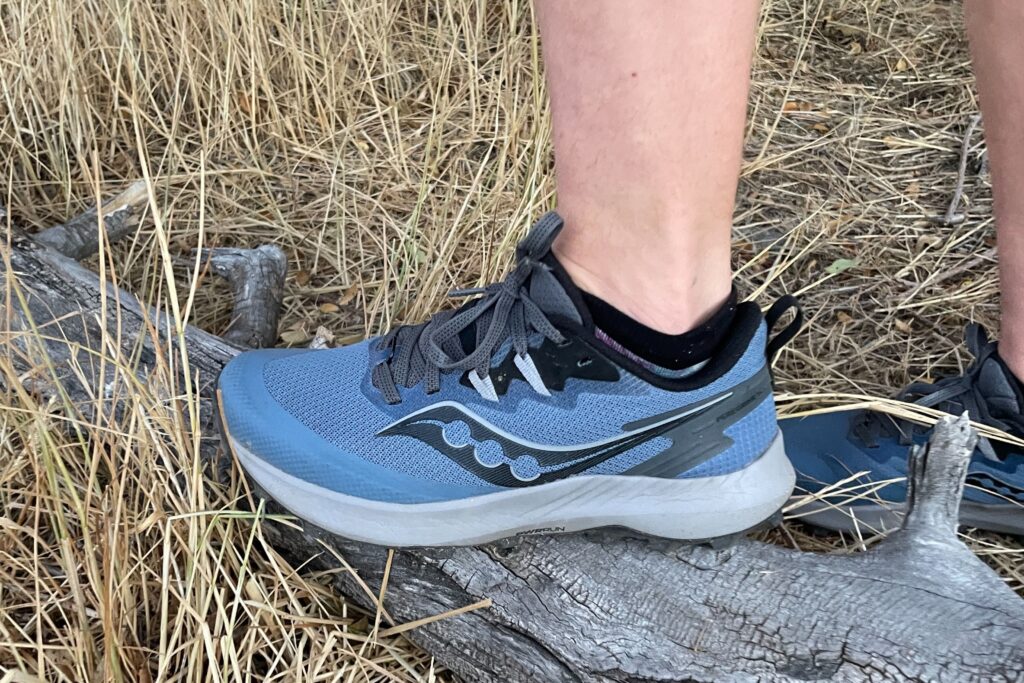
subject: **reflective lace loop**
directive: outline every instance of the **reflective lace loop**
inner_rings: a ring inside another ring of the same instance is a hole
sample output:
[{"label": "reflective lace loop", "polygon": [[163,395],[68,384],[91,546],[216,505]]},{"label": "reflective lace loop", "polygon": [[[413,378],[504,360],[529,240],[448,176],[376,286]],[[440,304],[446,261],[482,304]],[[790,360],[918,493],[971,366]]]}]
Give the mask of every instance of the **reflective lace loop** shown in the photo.
[{"label": "reflective lace loop", "polygon": [[[480,381],[488,375],[493,354],[508,339],[519,356],[527,354],[529,336],[535,332],[559,344],[566,340],[537,303],[530,298],[526,285],[535,271],[548,268],[540,259],[549,249],[562,224],[557,214],[549,213],[541,218],[517,247],[518,263],[504,281],[483,287],[451,291],[450,296],[477,296],[481,297],[458,310],[439,313],[423,324],[397,327],[380,339],[378,350],[389,351],[387,358],[372,369],[371,381],[390,405],[401,402],[400,386],[409,388],[423,382],[427,394],[440,389],[440,374],[455,371],[474,371]],[[464,353],[460,334],[472,326],[476,328],[476,344],[469,354]]]},{"label": "reflective lace loop", "polygon": [[[983,365],[997,350],[997,345],[989,340],[984,328],[976,324],[970,324],[965,331],[966,342],[974,360],[963,375],[945,378],[933,383],[918,382],[911,384],[899,393],[895,398],[912,404],[953,413],[967,411],[972,419],[994,426],[1007,432],[1020,432],[1024,426],[1021,416],[992,409],[978,382]],[[915,432],[928,428],[905,419],[900,419],[885,413],[865,410],[851,425],[851,433],[868,447],[877,447],[880,437],[896,437],[901,445],[910,446]],[[990,441],[982,436],[978,445],[983,454],[990,459],[999,459]]]}]

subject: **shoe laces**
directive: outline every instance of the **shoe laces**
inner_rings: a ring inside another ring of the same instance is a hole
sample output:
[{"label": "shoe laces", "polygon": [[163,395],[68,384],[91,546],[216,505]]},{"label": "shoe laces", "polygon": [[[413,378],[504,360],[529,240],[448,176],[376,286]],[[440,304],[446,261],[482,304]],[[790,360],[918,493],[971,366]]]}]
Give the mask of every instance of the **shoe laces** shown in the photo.
[{"label": "shoe laces", "polygon": [[[477,297],[456,310],[440,312],[424,323],[399,326],[382,337],[377,344],[378,350],[387,352],[385,358],[372,368],[371,381],[389,405],[399,403],[402,399],[399,387],[411,388],[422,382],[427,394],[440,390],[440,374],[469,371],[475,373],[477,381],[472,383],[485,398],[497,400],[488,375],[493,354],[509,339],[515,352],[523,359],[528,354],[530,334],[539,333],[557,344],[565,343],[566,339],[550,320],[543,310],[530,296],[527,285],[536,270],[551,268],[540,260],[549,250],[562,225],[560,218],[552,212],[540,218],[516,249],[517,263],[505,280],[484,287],[454,290],[448,294],[452,297]],[[475,326],[476,344],[467,354],[461,341],[463,332]]]},{"label": "shoe laces", "polygon": [[[992,406],[985,394],[979,380],[985,362],[997,354],[997,343],[989,341],[985,329],[976,323],[966,327],[965,335],[967,346],[974,359],[963,374],[944,378],[932,383],[921,382],[911,383],[893,398],[916,405],[951,413],[968,412],[972,419],[1010,433],[1019,434],[1024,432],[1024,417]],[[901,445],[910,446],[915,436],[930,428],[910,420],[875,411],[863,411],[851,423],[851,433],[866,446],[873,448],[877,446],[880,438],[896,438]],[[990,459],[1000,459],[989,439],[981,437],[977,447]]]}]

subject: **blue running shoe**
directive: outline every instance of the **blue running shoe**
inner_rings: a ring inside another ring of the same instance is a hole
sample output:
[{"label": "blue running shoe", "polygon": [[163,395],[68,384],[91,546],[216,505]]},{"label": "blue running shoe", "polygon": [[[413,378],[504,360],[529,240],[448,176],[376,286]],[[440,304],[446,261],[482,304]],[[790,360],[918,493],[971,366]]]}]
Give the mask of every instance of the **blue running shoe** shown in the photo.
[{"label": "blue running shoe", "polygon": [[389,546],[468,545],[526,533],[565,532],[612,525],[676,539],[702,540],[739,533],[772,518],[790,496],[795,478],[779,433],[766,358],[767,327],[760,311],[752,302],[738,305],[731,333],[715,357],[682,376],[664,376],[600,340],[578,291],[549,249],[562,224],[554,213],[543,216],[517,248],[518,264],[503,282],[459,294],[476,296],[459,309],[440,313],[424,324],[399,327],[383,337],[331,350],[262,350],[243,353],[226,366],[219,381],[225,436],[242,467],[268,494],[299,517],[344,537]]},{"label": "blue running shoe", "polygon": [[[780,421],[789,454],[798,473],[797,494],[816,493],[822,496],[794,511],[807,523],[833,530],[852,531],[857,528],[878,531],[891,530],[900,526],[906,494],[906,472],[909,446],[926,442],[930,429],[883,413],[870,411],[845,411]],[[975,324],[967,327],[967,346],[976,359],[963,374],[933,383],[914,383],[902,391],[897,398],[957,415],[967,410],[972,419],[1018,438],[1024,437],[1024,394],[1020,383],[998,355],[997,343],[989,341],[983,328]],[[1004,441],[982,438],[971,460],[960,515],[962,525],[1024,536],[1024,448]]]}]

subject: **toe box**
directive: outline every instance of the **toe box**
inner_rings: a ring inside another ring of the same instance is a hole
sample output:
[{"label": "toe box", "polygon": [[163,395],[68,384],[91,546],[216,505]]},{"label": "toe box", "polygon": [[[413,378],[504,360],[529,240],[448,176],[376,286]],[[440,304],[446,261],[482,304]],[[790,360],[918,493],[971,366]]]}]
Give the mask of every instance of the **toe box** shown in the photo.
[{"label": "toe box", "polygon": [[[236,453],[256,458],[275,469],[297,479],[334,492],[382,502],[413,503],[438,501],[482,493],[474,487],[453,485],[414,476],[386,466],[387,458],[372,462],[360,451],[372,442],[379,422],[389,418],[368,405],[358,383],[344,377],[334,377],[324,371],[324,357],[316,354],[345,353],[346,348],[326,350],[300,350],[272,349],[243,352],[226,365],[219,379],[219,397],[225,433]],[[317,421],[326,413],[345,427],[346,440],[323,438],[325,430],[304,411],[309,406],[317,406]],[[289,380],[301,386],[301,398],[282,401],[280,388],[272,383],[280,380],[282,363],[287,367]]]}]

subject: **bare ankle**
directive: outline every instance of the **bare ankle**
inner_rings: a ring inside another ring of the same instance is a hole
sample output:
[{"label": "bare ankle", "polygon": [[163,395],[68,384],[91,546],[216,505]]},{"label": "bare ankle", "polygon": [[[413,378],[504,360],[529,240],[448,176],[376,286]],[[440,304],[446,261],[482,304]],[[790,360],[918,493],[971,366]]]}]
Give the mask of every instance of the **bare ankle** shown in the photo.
[{"label": "bare ankle", "polygon": [[999,355],[1010,370],[1019,381],[1024,381],[1024,349],[1018,341],[1015,335],[1010,334],[1003,337],[999,343]]},{"label": "bare ankle", "polygon": [[601,258],[581,259],[574,254],[565,252],[556,245],[556,254],[575,284],[583,290],[603,300],[640,323],[665,334],[679,334],[688,331],[701,324],[727,300],[731,292],[731,274],[728,266],[715,268],[709,263],[702,268],[685,267],[667,260],[662,265],[646,264],[642,258],[617,257],[613,254]]}]

